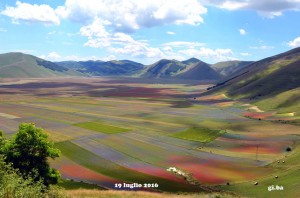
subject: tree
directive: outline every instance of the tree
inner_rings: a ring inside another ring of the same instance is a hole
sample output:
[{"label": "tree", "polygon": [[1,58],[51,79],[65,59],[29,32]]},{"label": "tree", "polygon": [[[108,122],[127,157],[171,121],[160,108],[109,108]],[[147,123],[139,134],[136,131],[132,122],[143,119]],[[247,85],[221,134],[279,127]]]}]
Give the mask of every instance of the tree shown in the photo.
[{"label": "tree", "polygon": [[30,176],[34,177],[37,181],[42,179],[45,185],[54,184],[58,182],[60,175],[58,171],[50,167],[48,160],[49,157],[53,159],[59,157],[60,153],[59,149],[54,148],[54,144],[48,140],[48,135],[40,128],[35,127],[35,123],[21,123],[18,132],[9,140],[4,141],[2,148],[0,153],[3,153],[5,157],[5,161],[12,164],[13,168],[18,169],[22,175],[26,177]]},{"label": "tree", "polygon": [[11,164],[4,163],[4,159],[2,155],[0,155],[0,197],[11,198],[21,197],[24,198],[50,198],[48,197],[64,198],[63,193],[60,189],[51,187],[52,188],[47,188],[40,180],[38,181],[34,181],[33,177],[29,177],[23,178],[22,176],[18,170],[13,168]]},{"label": "tree", "polygon": [[3,131],[1,129],[0,131],[0,155],[1,153],[1,149],[4,143],[3,135]]}]

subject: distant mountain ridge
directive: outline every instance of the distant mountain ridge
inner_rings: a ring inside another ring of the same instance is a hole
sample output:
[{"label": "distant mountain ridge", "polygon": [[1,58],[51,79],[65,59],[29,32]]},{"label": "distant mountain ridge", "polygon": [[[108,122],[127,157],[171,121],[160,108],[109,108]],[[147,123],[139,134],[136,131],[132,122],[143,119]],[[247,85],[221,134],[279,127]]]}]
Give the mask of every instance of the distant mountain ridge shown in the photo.
[{"label": "distant mountain ridge", "polygon": [[[173,79],[202,80],[208,80],[215,81],[222,78],[218,69],[212,69],[214,65],[210,65],[196,58],[192,58],[182,61],[164,59],[160,60],[153,64],[149,65],[143,65],[143,64],[128,60],[121,60],[103,61],[99,60],[79,61],[70,61],[52,62],[31,55],[20,53],[12,53],[0,54],[0,77],[6,78],[23,77],[44,77],[67,76],[122,76],[129,77],[152,78],[160,78],[164,79],[168,78]],[[229,68],[226,75],[229,75],[233,69],[229,69],[232,67],[238,68],[240,64],[232,63],[226,63],[223,69]]]},{"label": "distant mountain ridge", "polygon": [[136,73],[144,68],[143,64],[128,60],[122,60],[116,61],[118,60],[108,61],[101,61],[99,60],[95,61],[89,60],[91,61],[69,61],[57,62],[55,63],[59,65],[68,68],[76,69],[78,71],[87,74],[91,76],[120,76],[120,75],[124,76],[128,76],[132,75]]},{"label": "distant mountain ridge", "polygon": [[201,80],[217,80],[221,78],[221,75],[210,67],[210,65],[199,60],[195,58],[193,58],[183,61],[171,60],[163,59],[145,68],[145,70],[141,72],[140,76],[142,77],[149,78],[173,78],[178,79]]},{"label": "distant mountain ridge", "polygon": [[44,77],[65,76],[82,76],[83,74],[73,70],[58,65],[54,63],[34,56],[21,53],[7,53],[3,54],[0,54],[0,77],[10,78],[21,77],[27,78],[30,77]]}]

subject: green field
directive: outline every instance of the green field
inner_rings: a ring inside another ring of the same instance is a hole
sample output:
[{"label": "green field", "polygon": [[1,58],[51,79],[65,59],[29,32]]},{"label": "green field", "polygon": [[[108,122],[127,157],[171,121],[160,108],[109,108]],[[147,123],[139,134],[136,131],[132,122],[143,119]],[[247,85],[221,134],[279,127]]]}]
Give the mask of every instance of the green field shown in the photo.
[{"label": "green field", "polygon": [[186,140],[197,141],[204,143],[207,143],[212,141],[218,137],[221,136],[227,132],[224,130],[215,130],[206,128],[198,127],[192,127],[174,134],[173,137],[184,139]]},{"label": "green field", "polygon": [[121,133],[126,132],[131,130],[129,129],[127,129],[118,127],[105,124],[104,124],[97,122],[86,122],[82,123],[78,123],[73,125],[76,126],[86,129],[90,130],[104,133],[109,134]]}]

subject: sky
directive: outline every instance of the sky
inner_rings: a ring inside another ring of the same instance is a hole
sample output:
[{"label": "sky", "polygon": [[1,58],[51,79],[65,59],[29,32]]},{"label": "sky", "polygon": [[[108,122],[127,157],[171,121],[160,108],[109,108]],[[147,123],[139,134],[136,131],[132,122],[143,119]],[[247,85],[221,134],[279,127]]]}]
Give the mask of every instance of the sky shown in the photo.
[{"label": "sky", "polygon": [[0,0],[0,53],[15,52],[21,52],[34,55],[52,61],[58,61],[73,60],[77,61],[90,60],[131,60],[146,64],[150,64],[162,59],[169,59],[184,60],[194,57],[211,64],[222,61],[235,60],[249,60],[256,61],[300,46],[300,0],[64,0],[24,0],[20,1],[6,0]]}]

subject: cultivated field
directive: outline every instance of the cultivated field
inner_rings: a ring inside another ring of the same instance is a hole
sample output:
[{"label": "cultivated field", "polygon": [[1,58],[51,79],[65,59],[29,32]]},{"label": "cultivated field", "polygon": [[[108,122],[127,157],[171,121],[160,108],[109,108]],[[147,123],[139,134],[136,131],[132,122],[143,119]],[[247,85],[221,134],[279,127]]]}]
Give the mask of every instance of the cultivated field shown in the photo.
[{"label": "cultivated field", "polygon": [[[275,122],[269,118],[273,112],[263,111],[254,106],[236,101],[232,101],[224,95],[204,97],[198,97],[209,86],[198,82],[179,82],[181,83],[135,79],[89,78],[50,78],[48,79],[7,79],[0,81],[0,127],[8,137],[15,133],[20,122],[34,122],[37,126],[45,129],[62,153],[62,158],[51,162],[52,166],[59,169],[63,177],[79,181],[96,184],[109,189],[179,192],[228,191],[245,196],[258,197],[300,197],[300,192],[300,162],[300,151],[299,147],[300,133],[300,126],[279,122]],[[150,184],[141,188],[130,188],[124,187],[123,183]],[[268,186],[279,185],[284,187],[284,191],[268,191]],[[170,167],[175,167],[178,171],[166,171]],[[115,188],[117,184],[122,184],[121,188]],[[252,185],[257,181],[259,185]],[[284,114],[283,117],[292,117]]]}]

